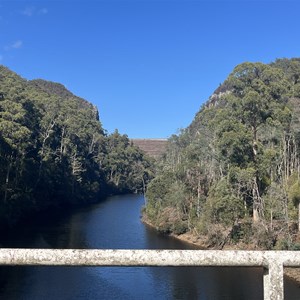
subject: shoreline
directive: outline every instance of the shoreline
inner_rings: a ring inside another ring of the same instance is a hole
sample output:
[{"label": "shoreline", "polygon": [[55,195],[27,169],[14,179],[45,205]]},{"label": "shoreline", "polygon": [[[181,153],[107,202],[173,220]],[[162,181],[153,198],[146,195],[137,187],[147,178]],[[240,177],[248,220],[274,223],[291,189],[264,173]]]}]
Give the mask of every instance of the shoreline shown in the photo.
[{"label": "shoreline", "polygon": [[[180,235],[172,234],[165,234],[181,241],[197,247],[201,250],[211,250],[215,248],[209,246],[204,240],[190,232],[188,232]],[[300,268],[289,268],[285,267],[284,270],[284,276],[295,282],[300,286]],[[236,247],[233,246],[235,245],[225,245],[225,247],[221,250],[241,250],[239,251],[254,250],[249,247],[249,246],[244,245],[240,244],[242,245],[236,245]],[[156,230],[157,230],[156,226],[155,226],[144,216],[142,216],[141,221],[143,223],[147,226],[148,226]]]}]

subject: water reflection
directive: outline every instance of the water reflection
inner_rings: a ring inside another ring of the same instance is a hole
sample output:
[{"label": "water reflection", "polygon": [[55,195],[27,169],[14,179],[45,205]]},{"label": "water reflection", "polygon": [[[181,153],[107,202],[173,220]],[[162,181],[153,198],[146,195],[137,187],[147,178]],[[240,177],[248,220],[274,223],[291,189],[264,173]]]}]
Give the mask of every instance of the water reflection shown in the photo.
[{"label": "water reflection", "polygon": [[[1,267],[0,272],[0,299],[7,299],[123,299],[144,299],[209,299],[252,300],[262,299],[262,270],[258,268],[246,268],[158,267],[133,268],[73,267]],[[148,249],[195,249],[194,245],[188,245],[175,239],[158,234],[155,230],[142,224],[139,219],[141,207],[144,201],[141,196],[123,196],[113,197],[97,205],[65,215],[56,219],[54,225],[49,222],[41,222],[38,226],[24,227],[18,236],[2,238],[2,243],[9,247],[75,248]],[[286,281],[287,291],[285,299],[299,299],[299,287],[291,281]]]}]

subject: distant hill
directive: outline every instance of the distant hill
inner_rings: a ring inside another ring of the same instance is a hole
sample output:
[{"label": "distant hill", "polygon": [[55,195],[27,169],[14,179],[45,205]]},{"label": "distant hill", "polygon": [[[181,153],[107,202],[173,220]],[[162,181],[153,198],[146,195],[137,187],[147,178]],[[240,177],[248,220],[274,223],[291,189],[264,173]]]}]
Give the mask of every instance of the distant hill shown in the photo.
[{"label": "distant hill", "polygon": [[134,145],[138,146],[138,147],[151,157],[157,158],[161,156],[166,150],[167,144],[167,139],[131,139]]},{"label": "distant hill", "polygon": [[77,103],[79,109],[83,108],[84,109],[91,109],[94,111],[96,119],[99,121],[99,117],[97,107],[92,104],[88,101],[82,98],[75,95],[71,92],[63,85],[59,83],[49,81],[41,79],[35,79],[27,82],[29,86],[30,86],[41,93],[48,94],[48,96],[54,96],[59,97],[66,100],[69,99],[74,99],[78,102]]}]

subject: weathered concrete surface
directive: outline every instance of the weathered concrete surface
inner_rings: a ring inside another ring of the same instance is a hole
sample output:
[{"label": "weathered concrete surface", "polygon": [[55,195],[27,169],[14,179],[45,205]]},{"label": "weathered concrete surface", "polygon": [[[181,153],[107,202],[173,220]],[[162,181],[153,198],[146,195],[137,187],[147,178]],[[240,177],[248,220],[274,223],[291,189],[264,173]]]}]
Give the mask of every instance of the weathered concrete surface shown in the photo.
[{"label": "weathered concrete surface", "polygon": [[296,267],[300,267],[300,252],[294,251],[252,251],[197,250],[101,250],[79,249],[14,249],[2,248],[0,251],[0,265],[49,265],[104,266],[258,266],[267,267],[272,263],[276,262],[285,266]]},{"label": "weathered concrete surface", "polygon": [[161,157],[166,150],[167,146],[167,139],[131,139],[131,140],[133,143],[135,145],[151,157],[156,158],[157,158]]},{"label": "weathered concrete surface", "polygon": [[274,261],[269,267],[268,269],[264,269],[264,299],[281,300],[285,299],[284,298],[284,288],[283,265],[279,262]]},{"label": "weathered concrete surface", "polygon": [[41,265],[64,266],[250,266],[260,266],[265,268],[264,281],[264,300],[284,300],[283,283],[283,266],[300,267],[300,252],[294,251],[235,251],[213,250],[94,250],[72,249],[6,249],[0,249],[0,265]]}]

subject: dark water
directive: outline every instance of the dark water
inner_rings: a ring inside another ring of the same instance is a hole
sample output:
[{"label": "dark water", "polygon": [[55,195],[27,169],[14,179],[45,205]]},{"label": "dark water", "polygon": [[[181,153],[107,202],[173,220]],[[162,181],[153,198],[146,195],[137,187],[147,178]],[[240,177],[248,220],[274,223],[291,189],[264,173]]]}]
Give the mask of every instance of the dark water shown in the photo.
[{"label": "dark water", "polygon": [[[0,267],[0,299],[128,299],[161,299],[244,300],[250,299],[257,300],[263,298],[262,269],[258,268],[222,268],[160,267],[127,268],[89,267]],[[141,206],[143,205],[143,197],[135,195],[112,197],[97,205],[82,209],[54,220],[52,215],[50,224],[46,219],[37,226],[24,226],[18,234],[2,238],[0,242],[5,247],[73,248],[150,249],[189,249],[193,248],[177,240],[160,235],[155,231],[142,224],[139,219]],[[285,280],[285,299],[300,299],[300,289],[294,282]]]}]

